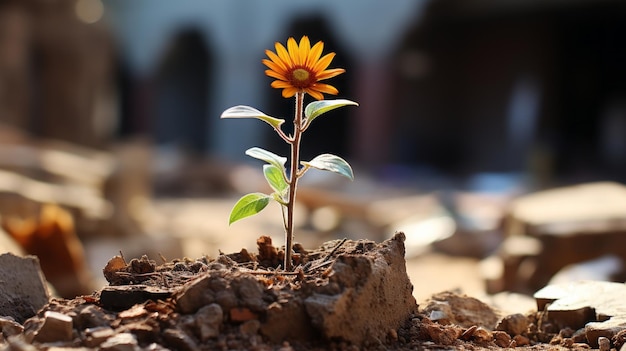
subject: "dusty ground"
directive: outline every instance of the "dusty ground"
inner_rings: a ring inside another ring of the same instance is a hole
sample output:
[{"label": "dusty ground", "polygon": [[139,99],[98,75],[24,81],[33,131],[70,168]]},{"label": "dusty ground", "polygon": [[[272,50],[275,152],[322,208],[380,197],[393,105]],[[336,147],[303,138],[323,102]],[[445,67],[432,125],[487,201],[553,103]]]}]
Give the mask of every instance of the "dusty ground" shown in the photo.
[{"label": "dusty ground", "polygon": [[[511,316],[501,316],[488,305],[462,294],[449,293],[432,296],[431,303],[417,308],[411,285],[428,287],[417,294],[428,294],[428,289],[446,288],[434,274],[451,263],[444,256],[430,255],[417,259],[425,271],[415,270],[409,283],[404,269],[403,235],[379,244],[368,240],[329,241],[315,250],[297,249],[297,270],[293,273],[280,272],[281,251],[270,244],[269,238],[260,238],[257,252],[246,250],[214,258],[164,260],[158,263],[147,258],[126,261],[120,257],[112,259],[102,272],[111,285],[92,295],[69,300],[55,299],[35,317],[24,323],[24,339],[41,350],[53,346],[108,350],[308,350],[488,350],[513,347],[523,350],[555,350],[590,347],[570,330],[560,331],[542,322],[542,313]],[[45,333],[46,325],[53,325],[54,318],[58,324],[65,319],[73,320],[69,333]],[[10,338],[5,350],[31,350],[20,346],[18,338]],[[457,261],[458,267],[473,270],[467,261]],[[62,317],[54,317],[48,312],[58,312]],[[442,303],[450,309],[438,310]],[[67,339],[58,339],[61,334],[68,334]],[[492,329],[499,318],[497,331]],[[465,273],[459,270],[456,279]]]}]

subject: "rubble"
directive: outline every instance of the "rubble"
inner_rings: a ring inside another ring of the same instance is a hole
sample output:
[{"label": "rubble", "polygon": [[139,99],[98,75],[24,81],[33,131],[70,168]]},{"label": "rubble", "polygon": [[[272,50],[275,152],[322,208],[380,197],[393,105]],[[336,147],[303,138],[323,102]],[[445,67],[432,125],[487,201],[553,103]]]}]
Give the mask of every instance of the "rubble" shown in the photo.
[{"label": "rubble", "polygon": [[14,318],[17,322],[22,323],[27,319],[35,315],[39,309],[48,303],[50,296],[43,273],[41,271],[38,258],[33,256],[21,257],[16,256],[10,253],[0,255],[0,291],[0,316],[8,316]]},{"label": "rubble", "polygon": [[626,200],[626,186],[612,182],[596,182],[542,191],[519,197],[512,202],[505,217],[503,229],[506,238],[495,255],[500,262],[502,272],[499,277],[490,277],[488,284],[490,293],[501,291],[516,291],[531,293],[545,286],[554,275],[568,265],[597,259],[607,255],[626,257]]},{"label": "rubble", "polygon": [[574,330],[583,329],[586,338],[592,346],[596,347],[599,337],[613,338],[626,329],[626,308],[623,302],[623,297],[626,293],[626,284],[622,283],[591,281],[580,281],[573,283],[551,285],[539,290],[535,295],[538,311],[546,311],[548,321],[560,329],[569,327]]}]

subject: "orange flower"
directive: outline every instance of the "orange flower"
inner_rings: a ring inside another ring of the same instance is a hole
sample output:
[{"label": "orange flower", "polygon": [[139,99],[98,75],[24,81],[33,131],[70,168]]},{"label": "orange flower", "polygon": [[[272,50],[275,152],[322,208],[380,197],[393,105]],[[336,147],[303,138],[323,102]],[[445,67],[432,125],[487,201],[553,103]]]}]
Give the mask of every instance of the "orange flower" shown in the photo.
[{"label": "orange flower", "polygon": [[265,53],[270,58],[261,60],[269,69],[265,71],[265,74],[273,78],[278,79],[271,83],[272,88],[283,89],[282,96],[286,98],[290,98],[298,92],[303,92],[307,93],[317,100],[323,100],[323,93],[338,95],[338,90],[334,87],[327,84],[319,83],[319,81],[331,78],[345,72],[345,69],[327,69],[336,54],[332,52],[321,57],[323,49],[323,42],[319,41],[312,48],[308,36],[303,36],[298,46],[294,38],[290,37],[287,42],[287,49],[280,43],[275,43],[276,53],[266,49]]}]

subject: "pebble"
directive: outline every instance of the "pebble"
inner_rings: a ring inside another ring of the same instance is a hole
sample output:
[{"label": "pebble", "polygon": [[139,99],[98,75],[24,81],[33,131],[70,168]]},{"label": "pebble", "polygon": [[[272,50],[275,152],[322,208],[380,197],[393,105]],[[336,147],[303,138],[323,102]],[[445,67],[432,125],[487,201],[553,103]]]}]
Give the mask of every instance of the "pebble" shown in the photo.
[{"label": "pebble", "polygon": [[213,303],[199,309],[195,316],[195,322],[200,338],[203,342],[208,340],[208,339],[217,337],[220,332],[220,327],[223,321],[223,311],[220,305]]},{"label": "pebble", "polygon": [[130,333],[120,333],[109,338],[103,343],[100,346],[99,350],[106,351],[135,351],[139,349],[136,337]]},{"label": "pebble", "polygon": [[609,338],[604,337],[599,337],[598,339],[599,351],[609,351],[611,347]]},{"label": "pebble", "polygon": [[46,311],[44,314],[44,321],[39,330],[35,334],[34,341],[41,343],[63,341],[71,341],[73,338],[73,322],[72,318],[61,313],[50,311]]}]

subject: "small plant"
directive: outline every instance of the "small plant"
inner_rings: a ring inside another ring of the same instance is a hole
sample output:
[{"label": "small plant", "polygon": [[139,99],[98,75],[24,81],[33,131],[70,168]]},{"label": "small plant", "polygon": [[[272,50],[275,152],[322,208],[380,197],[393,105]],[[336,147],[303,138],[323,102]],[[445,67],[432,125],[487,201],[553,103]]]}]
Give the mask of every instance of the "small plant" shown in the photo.
[{"label": "small plant", "polygon": [[[285,270],[292,271],[292,258],[294,210],[298,180],[311,168],[338,173],[352,180],[353,174],[351,167],[344,159],[332,154],[321,154],[309,161],[300,161],[300,146],[302,135],[316,118],[329,111],[343,106],[359,104],[352,101],[343,99],[331,100],[324,100],[323,93],[337,95],[338,91],[335,87],[319,82],[345,72],[344,68],[327,69],[336,53],[331,53],[322,56],[323,42],[317,42],[312,48],[308,36],[303,36],[298,44],[293,37],[288,39],[286,48],[280,43],[275,43],[276,52],[265,50],[268,59],[263,59],[262,63],[270,69],[265,70],[266,75],[276,79],[270,84],[273,88],[282,89],[282,97],[287,98],[295,97],[295,108],[293,134],[287,135],[281,127],[285,120],[270,116],[252,107],[239,105],[228,109],[222,113],[221,118],[256,118],[269,124],[284,141],[290,145],[291,151],[289,167],[286,167],[287,158],[254,146],[245,152],[248,156],[264,161],[263,172],[268,183],[274,192],[270,195],[262,193],[250,193],[239,199],[230,213],[229,224],[260,212],[273,200],[280,204],[286,238],[284,265]],[[304,107],[304,97],[306,93],[317,100]]]}]

